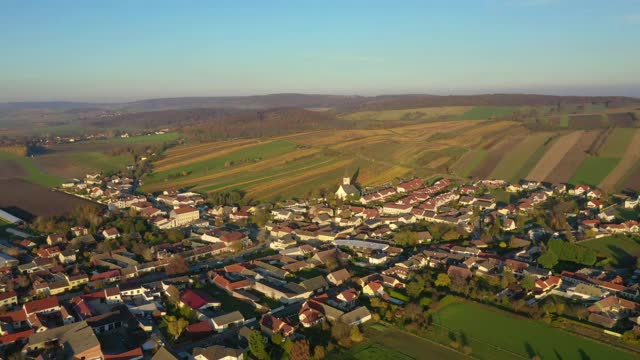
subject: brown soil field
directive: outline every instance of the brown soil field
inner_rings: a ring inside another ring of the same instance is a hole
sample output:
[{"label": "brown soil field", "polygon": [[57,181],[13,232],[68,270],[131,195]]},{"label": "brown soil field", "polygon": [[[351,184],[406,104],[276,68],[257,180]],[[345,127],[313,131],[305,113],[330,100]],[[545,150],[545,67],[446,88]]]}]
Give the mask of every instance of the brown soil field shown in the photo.
[{"label": "brown soil field", "polygon": [[628,177],[623,185],[624,190],[625,189],[630,189],[636,191],[640,190],[640,162],[637,162],[633,167]]},{"label": "brown soil field", "polygon": [[0,180],[0,189],[10,189],[10,191],[0,191],[0,208],[24,220],[29,221],[38,216],[56,216],[66,214],[81,206],[103,206],[96,203],[61,192],[48,189],[48,188],[18,179],[8,179],[4,180]]},{"label": "brown soil field", "polygon": [[564,183],[570,180],[582,162],[588,155],[588,151],[593,144],[598,138],[602,131],[587,131],[582,133],[582,135],[575,144],[549,173],[544,180],[554,183]]},{"label": "brown soil field", "polygon": [[27,176],[27,174],[23,167],[14,160],[0,160],[0,180],[17,178],[21,178]]},{"label": "brown soil field", "polygon": [[583,131],[576,131],[570,133],[555,141],[539,161],[529,173],[526,178],[526,179],[538,181],[542,181],[546,179],[550,173],[562,159],[573,147],[583,135]]},{"label": "brown soil field", "polygon": [[633,117],[631,112],[626,112],[622,113],[611,113],[607,114],[609,121],[610,125],[621,127],[634,127],[636,124]]},{"label": "brown soil field", "polygon": [[471,175],[476,178],[483,179],[488,179],[493,171],[507,152],[523,140],[523,137],[517,136],[513,136],[504,141],[492,145],[484,161],[471,172]]},{"label": "brown soil field", "polygon": [[605,125],[603,117],[599,114],[592,114],[588,115],[574,115],[570,116],[570,128],[575,129],[592,129],[601,128]]},{"label": "brown soil field", "polygon": [[[635,130],[634,135],[626,150],[624,155],[618,164],[608,175],[599,186],[604,189],[610,190],[616,187],[616,185],[625,178],[625,176],[633,170],[634,166],[640,162],[640,130]],[[638,184],[640,187],[640,180],[638,180]],[[634,177],[632,173],[630,177]],[[635,175],[639,177],[638,174]]]}]

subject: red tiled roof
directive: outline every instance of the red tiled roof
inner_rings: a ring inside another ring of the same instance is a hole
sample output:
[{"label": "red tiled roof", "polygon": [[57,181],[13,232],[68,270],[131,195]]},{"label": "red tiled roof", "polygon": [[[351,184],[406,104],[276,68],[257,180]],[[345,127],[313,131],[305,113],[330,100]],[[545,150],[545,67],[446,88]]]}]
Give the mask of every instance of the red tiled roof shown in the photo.
[{"label": "red tiled roof", "polygon": [[196,289],[185,289],[180,296],[180,300],[185,304],[195,310],[200,308],[210,303],[218,302],[208,294]]},{"label": "red tiled roof", "polygon": [[24,308],[28,315],[30,314],[46,310],[57,307],[59,307],[59,302],[57,296],[52,296],[43,299],[31,301],[24,304]]},{"label": "red tiled roof", "polygon": [[186,331],[191,334],[194,335],[203,335],[208,334],[213,332],[214,330],[210,322],[208,321],[201,321],[187,326]]},{"label": "red tiled roof", "polygon": [[23,331],[9,334],[2,336],[0,336],[0,344],[6,344],[11,343],[27,338],[32,334],[35,333],[35,329],[30,329]]}]

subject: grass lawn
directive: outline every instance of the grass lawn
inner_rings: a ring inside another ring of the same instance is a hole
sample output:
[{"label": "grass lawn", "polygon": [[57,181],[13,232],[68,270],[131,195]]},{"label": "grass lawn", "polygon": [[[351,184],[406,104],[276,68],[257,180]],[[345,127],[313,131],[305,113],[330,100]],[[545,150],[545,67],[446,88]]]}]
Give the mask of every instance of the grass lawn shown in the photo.
[{"label": "grass lawn", "polygon": [[31,158],[19,156],[4,152],[0,152],[0,160],[13,160],[23,168],[26,174],[25,179],[31,182],[48,187],[56,186],[62,183],[64,179],[44,172],[37,166]]},{"label": "grass lawn", "polygon": [[505,106],[477,106],[458,117],[459,120],[484,120],[495,117],[497,118],[509,116],[521,109],[519,107]]},{"label": "grass lawn", "polygon": [[628,146],[632,139],[636,130],[625,128],[615,128],[612,132],[607,138],[600,155],[606,158],[620,158],[624,155],[626,151]]},{"label": "grass lawn", "polygon": [[596,251],[600,254],[615,259],[619,265],[633,265],[638,257],[640,257],[640,237],[617,234],[612,236],[581,242],[580,245],[590,248]]},{"label": "grass lawn", "polygon": [[571,184],[586,184],[596,186],[601,183],[604,179],[616,166],[620,160],[619,158],[591,157],[587,157],[580,165],[573,176],[570,181]]},{"label": "grass lawn", "polygon": [[209,285],[204,287],[205,291],[221,302],[221,306],[224,311],[228,313],[229,312],[238,311],[247,319],[258,317],[260,314],[253,305],[246,301],[243,301],[235,298],[230,295],[223,290],[213,285]]},{"label": "grass lawn", "polygon": [[467,360],[471,358],[427,339],[380,324],[374,324],[369,326],[364,326],[364,332],[366,341],[351,348],[338,356],[330,357],[338,359],[349,360],[355,359],[358,360],[397,360],[422,359],[455,360]]},{"label": "grass lawn", "polygon": [[625,360],[638,359],[634,355],[599,342],[578,336],[550,326],[540,322],[514,316],[493,310],[478,304],[467,302],[459,302],[447,305],[434,315],[434,322],[449,329],[443,329],[444,336],[452,336],[458,339],[465,338],[472,348],[474,357],[481,359],[505,359],[530,358],[535,355],[539,355],[543,359],[581,360],[586,359],[608,359]]}]

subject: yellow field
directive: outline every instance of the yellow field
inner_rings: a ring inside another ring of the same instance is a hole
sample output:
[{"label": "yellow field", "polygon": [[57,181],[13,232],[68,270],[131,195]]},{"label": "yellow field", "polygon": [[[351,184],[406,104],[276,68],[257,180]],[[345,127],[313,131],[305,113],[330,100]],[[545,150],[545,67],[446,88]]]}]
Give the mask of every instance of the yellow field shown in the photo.
[{"label": "yellow field", "polygon": [[549,149],[530,172],[526,178],[530,180],[541,181],[545,180],[550,173],[560,162],[569,151],[573,148],[584,133],[584,131],[574,131],[555,141]]}]

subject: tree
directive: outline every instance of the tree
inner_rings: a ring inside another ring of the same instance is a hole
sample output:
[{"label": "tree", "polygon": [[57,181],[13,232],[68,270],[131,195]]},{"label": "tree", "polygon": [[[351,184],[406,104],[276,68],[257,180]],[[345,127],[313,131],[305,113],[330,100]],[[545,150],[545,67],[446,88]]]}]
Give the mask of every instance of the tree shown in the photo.
[{"label": "tree", "polygon": [[326,351],[324,347],[320,345],[319,345],[314,348],[313,360],[320,360],[324,359],[326,355]]},{"label": "tree", "polygon": [[531,290],[534,288],[535,284],[535,280],[533,277],[527,276],[526,277],[525,276],[521,282],[521,286],[525,289],[527,290]]},{"label": "tree", "polygon": [[364,339],[364,337],[360,330],[358,326],[355,326],[351,328],[350,334],[350,338],[354,343],[358,343],[363,341]]},{"label": "tree", "polygon": [[451,279],[448,275],[444,273],[439,273],[441,274],[438,274],[437,278],[434,284],[439,287],[449,287],[451,284]]},{"label": "tree", "polygon": [[547,251],[547,252],[539,257],[537,261],[540,264],[544,267],[548,269],[552,269],[554,267],[558,264],[558,257],[555,253],[551,251]]},{"label": "tree", "polygon": [[424,290],[425,286],[425,282],[421,279],[417,279],[408,283],[406,287],[407,294],[412,298],[418,298],[420,295]]},{"label": "tree", "polygon": [[265,360],[269,359],[269,355],[266,350],[265,344],[265,340],[261,332],[257,330],[253,330],[250,334],[248,340],[250,352],[259,360]]},{"label": "tree", "polygon": [[338,342],[344,339],[349,337],[350,335],[351,329],[350,331],[349,325],[341,321],[335,321],[331,328],[331,336]]},{"label": "tree", "polygon": [[168,333],[174,336],[174,340],[177,340],[179,337],[189,324],[188,320],[181,318],[177,318],[174,316],[168,316],[164,319],[167,325],[167,329]]},{"label": "tree", "polygon": [[395,235],[394,238],[395,243],[400,246],[414,246],[419,243],[419,239],[418,234],[414,232],[409,230],[403,230]]},{"label": "tree", "polygon": [[170,259],[168,263],[165,268],[166,273],[170,275],[181,274],[188,272],[188,265],[186,261],[182,256],[178,255],[173,255]]},{"label": "tree", "polygon": [[415,303],[410,303],[405,306],[404,312],[404,316],[408,319],[414,321],[422,315],[422,307],[419,305]]},{"label": "tree", "polygon": [[289,354],[289,360],[311,360],[310,346],[308,340],[304,339],[305,340],[300,340],[293,343],[293,345]]}]

